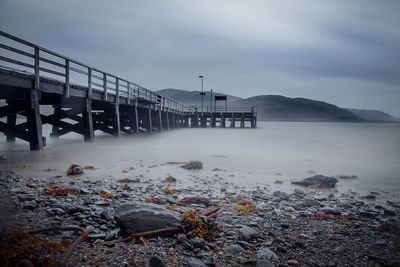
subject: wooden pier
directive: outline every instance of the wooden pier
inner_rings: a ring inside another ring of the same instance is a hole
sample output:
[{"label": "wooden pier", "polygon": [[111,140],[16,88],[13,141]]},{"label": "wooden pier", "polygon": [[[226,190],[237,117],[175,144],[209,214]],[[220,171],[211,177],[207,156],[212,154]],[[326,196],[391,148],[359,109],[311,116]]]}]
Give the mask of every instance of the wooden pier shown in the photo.
[{"label": "wooden pier", "polygon": [[[29,142],[31,150],[40,150],[46,145],[46,139],[42,133],[42,124],[48,124],[52,126],[51,137],[57,138],[71,132],[81,134],[86,142],[93,142],[97,130],[117,137],[123,134],[131,134],[148,133],[176,128],[225,127],[255,128],[257,124],[257,115],[254,109],[244,110],[217,110],[210,112],[199,112],[192,107],[188,107],[172,99],[161,96],[135,83],[79,62],[6,33],[0,31],[0,98],[6,101],[6,105],[0,106],[0,132],[5,133],[7,142],[14,142],[16,137]],[[52,106],[53,114],[43,114],[40,109],[44,106]],[[26,118],[23,122],[16,118]],[[1,121],[4,117],[7,121]]]}]

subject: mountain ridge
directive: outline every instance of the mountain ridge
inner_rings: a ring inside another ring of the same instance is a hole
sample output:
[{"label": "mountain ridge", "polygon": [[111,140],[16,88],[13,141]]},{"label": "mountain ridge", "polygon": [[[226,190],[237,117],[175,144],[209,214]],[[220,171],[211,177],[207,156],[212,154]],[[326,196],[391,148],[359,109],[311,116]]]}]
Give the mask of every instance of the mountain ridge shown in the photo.
[{"label": "mountain ridge", "polygon": [[[398,122],[398,119],[384,112],[377,110],[362,109],[344,108],[322,101],[299,97],[292,98],[280,95],[258,95],[247,98],[243,98],[232,95],[228,95],[228,108],[237,109],[248,109],[252,107],[256,107],[257,111],[258,120],[263,121],[283,121],[330,122]],[[201,103],[199,95],[200,91],[191,91],[169,88],[156,91],[161,95],[172,98],[185,104],[200,107]],[[207,91],[204,99],[204,109],[206,110],[211,106],[209,91]],[[225,95],[215,91],[214,95]],[[226,103],[221,103],[220,108],[224,107]]]}]

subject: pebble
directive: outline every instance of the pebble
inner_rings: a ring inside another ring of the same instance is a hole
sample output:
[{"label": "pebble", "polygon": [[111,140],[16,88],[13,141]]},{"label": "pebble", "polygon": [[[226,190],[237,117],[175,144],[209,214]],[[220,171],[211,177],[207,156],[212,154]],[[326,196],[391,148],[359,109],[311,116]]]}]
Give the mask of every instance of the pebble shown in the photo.
[{"label": "pebble", "polygon": [[239,235],[239,239],[245,241],[250,241],[260,236],[259,232],[253,228],[246,226],[242,226],[238,231]]},{"label": "pebble", "polygon": [[228,255],[232,255],[237,254],[243,251],[244,250],[243,247],[238,244],[233,244],[231,245],[230,245],[224,248],[224,253]]},{"label": "pebble", "polygon": [[201,260],[197,258],[193,257],[189,257],[187,261],[187,266],[190,267],[207,267],[207,265]]},{"label": "pebble", "polygon": [[166,265],[162,258],[158,257],[160,256],[154,255],[156,256],[152,256],[149,261],[149,267],[166,267]]},{"label": "pebble", "polygon": [[257,251],[256,256],[259,259],[265,259],[273,261],[277,261],[279,258],[276,253],[272,251],[268,248],[262,248]]},{"label": "pebble", "polygon": [[296,260],[288,260],[287,263],[289,266],[299,266],[299,262]]}]

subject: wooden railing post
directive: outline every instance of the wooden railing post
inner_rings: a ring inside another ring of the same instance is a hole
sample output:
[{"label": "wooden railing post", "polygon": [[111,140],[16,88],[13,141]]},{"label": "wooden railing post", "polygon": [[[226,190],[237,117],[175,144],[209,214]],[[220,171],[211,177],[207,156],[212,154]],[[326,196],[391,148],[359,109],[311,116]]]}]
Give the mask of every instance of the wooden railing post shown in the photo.
[{"label": "wooden railing post", "polygon": [[34,89],[39,90],[40,86],[40,82],[39,63],[39,48],[37,47],[35,47],[34,52],[34,85]]},{"label": "wooden railing post", "polygon": [[64,94],[66,98],[69,98],[70,80],[70,67],[69,69],[70,61],[67,59],[65,59],[65,89]]},{"label": "wooden railing post", "polygon": [[90,68],[88,68],[88,92],[87,97],[90,98],[92,97],[92,69]]},{"label": "wooden railing post", "polygon": [[118,103],[119,103],[119,97],[120,93],[119,86],[119,79],[120,78],[116,77],[116,98],[115,102]]},{"label": "wooden railing post", "polygon": [[128,100],[128,104],[132,103],[131,102],[131,96],[132,98],[131,93],[130,82],[127,82],[127,88]]},{"label": "wooden railing post", "polygon": [[108,100],[107,91],[107,77],[106,73],[103,73],[103,84],[104,100],[106,101]]}]

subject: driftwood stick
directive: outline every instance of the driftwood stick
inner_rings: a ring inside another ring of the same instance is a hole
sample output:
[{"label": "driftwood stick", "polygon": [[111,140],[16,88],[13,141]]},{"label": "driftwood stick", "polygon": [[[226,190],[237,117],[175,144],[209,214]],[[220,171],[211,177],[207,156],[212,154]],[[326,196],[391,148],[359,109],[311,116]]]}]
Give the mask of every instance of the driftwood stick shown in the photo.
[{"label": "driftwood stick", "polygon": [[87,238],[89,233],[86,230],[82,232],[82,233],[74,242],[65,253],[61,261],[59,266],[63,267],[67,265],[66,264],[69,258],[71,257],[72,253],[79,243]]},{"label": "driftwood stick", "polygon": [[203,215],[203,216],[208,217],[212,216],[215,212],[216,213],[221,210],[221,208],[217,208],[215,209],[214,209],[204,214]]},{"label": "driftwood stick", "polygon": [[118,241],[119,242],[128,242],[134,239],[149,237],[167,233],[173,234],[174,233],[178,233],[182,231],[182,228],[180,227],[171,227],[167,228],[159,229],[156,230],[144,232],[136,233],[132,234],[129,236],[125,238]]},{"label": "driftwood stick", "polygon": [[44,233],[52,231],[76,231],[83,232],[85,229],[81,227],[77,226],[56,226],[52,227],[44,228],[27,232],[30,234],[33,234]]}]

